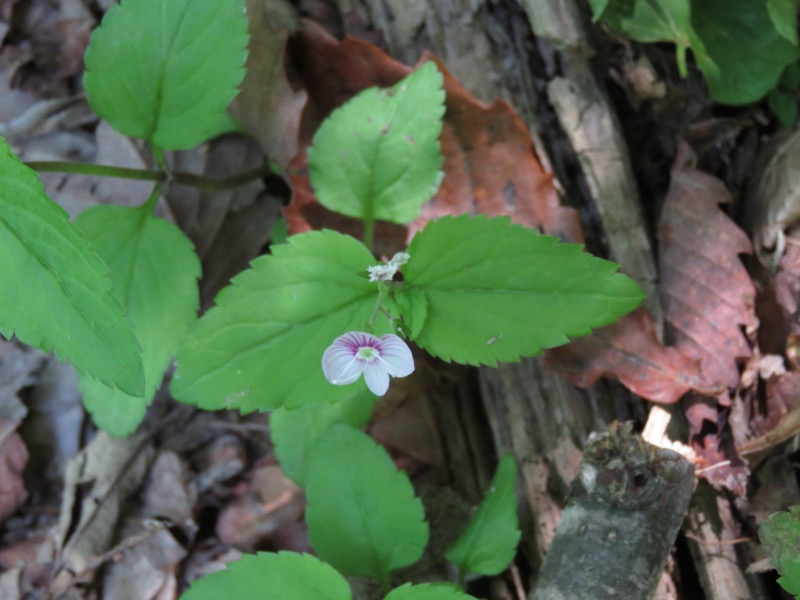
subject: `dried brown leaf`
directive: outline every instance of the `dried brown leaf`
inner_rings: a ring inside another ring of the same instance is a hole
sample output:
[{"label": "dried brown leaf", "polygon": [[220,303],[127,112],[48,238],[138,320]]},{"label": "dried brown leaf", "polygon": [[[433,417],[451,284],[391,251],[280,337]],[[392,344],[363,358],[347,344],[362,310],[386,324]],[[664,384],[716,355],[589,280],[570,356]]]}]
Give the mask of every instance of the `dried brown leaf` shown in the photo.
[{"label": "dried brown leaf", "polygon": [[547,360],[549,366],[569,376],[573,382],[582,387],[589,387],[604,375],[617,379],[631,391],[645,399],[666,404],[674,403],[686,392],[692,390],[707,394],[714,394],[720,391],[703,379],[698,360],[687,357],[674,348],[662,346],[656,337],[654,322],[649,312],[644,308],[639,308],[616,323],[598,330],[592,335],[574,340],[570,344],[548,351]]},{"label": "dried brown leaf", "polygon": [[730,202],[730,195],[723,184],[715,178],[692,168],[693,155],[687,144],[682,144],[672,172],[672,178],[659,223],[661,289],[666,318],[673,333],[676,348],[684,354],[700,360],[703,377],[709,382],[735,387],[739,379],[738,362],[749,358],[751,351],[740,326],[752,332],[757,325],[754,309],[755,290],[751,280],[737,255],[751,252],[751,245],[747,237],[720,208],[720,204]]},{"label": "dried brown leaf", "polygon": [[[574,241],[583,240],[577,211],[560,205],[550,174],[545,171],[537,157],[528,130],[510,106],[500,99],[489,105],[476,101],[435,56],[425,53],[419,62],[433,60],[444,74],[446,98],[446,112],[440,141],[444,159],[445,178],[437,194],[423,209],[421,217],[411,225],[403,236],[406,241],[429,220],[448,214],[481,213],[492,215],[510,215],[513,221]],[[326,33],[321,27],[309,22],[290,45],[290,50],[309,95],[301,126],[301,141],[307,147],[314,132],[326,115],[360,91],[371,86],[391,86],[410,72],[410,68],[396,61],[371,44],[348,36],[340,42]],[[290,232],[295,233],[325,226],[358,234],[361,226],[354,220],[336,216],[316,203],[308,179],[304,152],[293,159],[290,177],[294,192],[293,201],[286,211]],[[402,229],[390,225],[377,230],[376,239],[387,234],[395,244]]]}]

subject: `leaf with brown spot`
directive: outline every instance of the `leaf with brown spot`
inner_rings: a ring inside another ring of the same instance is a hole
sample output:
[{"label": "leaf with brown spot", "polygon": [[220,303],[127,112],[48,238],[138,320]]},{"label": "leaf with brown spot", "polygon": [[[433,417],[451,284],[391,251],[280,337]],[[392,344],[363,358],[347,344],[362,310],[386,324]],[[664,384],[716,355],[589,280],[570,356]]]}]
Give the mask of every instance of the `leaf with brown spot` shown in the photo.
[{"label": "leaf with brown spot", "polygon": [[740,325],[752,332],[758,323],[754,310],[755,289],[738,256],[753,250],[745,233],[718,206],[730,202],[730,194],[718,179],[692,168],[693,155],[687,144],[681,144],[672,172],[671,182],[659,223],[661,289],[666,318],[674,335],[675,347],[687,356],[699,359],[704,379],[734,388],[739,380],[738,362],[749,358],[751,351]]},{"label": "leaf with brown spot", "polygon": [[[560,205],[550,174],[545,172],[534,151],[530,133],[510,106],[500,99],[489,105],[478,102],[466,91],[435,57],[425,53],[419,62],[433,60],[444,74],[446,97],[446,112],[440,141],[444,158],[445,178],[436,196],[424,206],[421,217],[406,228],[377,229],[376,239],[388,234],[389,242],[380,252],[388,252],[401,246],[429,220],[445,215],[484,213],[491,215],[510,215],[513,221],[573,241],[583,240],[577,211]],[[340,42],[313,23],[306,22],[304,28],[290,43],[290,53],[310,97],[301,124],[301,142],[306,148],[323,118],[358,92],[370,86],[390,87],[410,72],[410,68],[396,61],[371,44],[348,36]],[[359,221],[335,215],[316,203],[308,178],[304,148],[292,161],[290,179],[294,192],[293,201],[285,211],[290,234],[323,227],[330,227],[357,235],[361,230]],[[405,235],[400,239],[395,238],[401,231]]]},{"label": "leaf with brown spot", "polygon": [[616,323],[598,330],[592,335],[577,339],[565,346],[547,352],[548,365],[565,374],[579,387],[588,387],[604,375],[617,379],[631,391],[641,397],[656,402],[667,404],[674,403],[689,390],[696,390],[706,394],[715,394],[721,390],[708,384],[702,377],[698,360],[686,357],[677,350],[660,344],[656,336],[653,318],[645,308],[639,308]]}]

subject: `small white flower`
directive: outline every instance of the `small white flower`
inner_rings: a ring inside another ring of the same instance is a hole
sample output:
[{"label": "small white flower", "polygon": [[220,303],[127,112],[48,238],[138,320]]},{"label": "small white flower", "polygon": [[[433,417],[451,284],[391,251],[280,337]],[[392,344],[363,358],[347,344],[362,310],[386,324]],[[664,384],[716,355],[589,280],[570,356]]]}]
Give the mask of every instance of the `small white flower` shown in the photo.
[{"label": "small white flower", "polygon": [[369,267],[367,269],[370,276],[369,282],[382,281],[391,281],[401,266],[407,263],[410,257],[409,253],[403,252],[397,252],[387,263]]},{"label": "small white flower", "polygon": [[322,358],[322,369],[327,380],[334,385],[345,385],[355,382],[363,373],[368,387],[374,394],[381,396],[385,394],[389,385],[389,377],[405,377],[414,371],[413,357],[409,348],[401,338],[392,334],[387,334],[379,338],[367,332],[349,332],[337,338],[325,351]]}]

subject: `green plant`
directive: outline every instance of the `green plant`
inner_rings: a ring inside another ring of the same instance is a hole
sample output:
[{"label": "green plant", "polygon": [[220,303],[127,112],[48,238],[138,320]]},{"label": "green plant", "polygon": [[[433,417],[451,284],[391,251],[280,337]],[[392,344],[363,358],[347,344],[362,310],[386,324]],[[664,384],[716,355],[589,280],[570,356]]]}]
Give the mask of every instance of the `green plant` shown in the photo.
[{"label": "green plant", "polygon": [[759,100],[776,87],[784,69],[798,60],[796,0],[590,0],[594,21],[601,21],[616,34],[641,42],[671,42],[676,45],[677,61],[681,77],[688,74],[686,51],[691,48],[697,66],[703,74],[715,101],[734,105],[745,104]]},{"label": "green plant", "polygon": [[759,538],[772,566],[777,569],[780,576],[778,583],[788,592],[796,597],[800,598],[800,543],[800,506],[791,506],[788,512],[779,512],[773,514],[759,526]]},{"label": "green plant", "polygon": [[[376,219],[408,224],[435,193],[444,174],[438,141],[444,110],[442,74],[429,62],[388,90],[368,89],[328,116],[309,151],[310,178],[321,204],[363,221],[364,240],[327,230],[292,236],[255,261],[217,296],[216,306],[197,320],[199,261],[183,232],[152,214],[158,197],[174,179],[164,151],[190,147],[235,126],[225,110],[242,78],[248,28],[242,0],[127,0],[109,10],[87,48],[85,86],[92,108],[119,131],[148,141],[159,172],[141,173],[83,165],[58,167],[101,175],[137,175],[156,181],[151,195],[139,208],[96,207],[69,223],[66,214],[47,198],[34,172],[19,161],[4,142],[0,147],[0,246],[4,251],[4,294],[0,298],[0,332],[70,360],[80,373],[84,401],[98,426],[120,437],[137,428],[174,353],[178,366],[170,388],[177,400],[206,409],[270,410],[277,451],[286,472],[308,489],[310,538],[319,555],[343,573],[375,577],[388,590],[391,571],[418,560],[429,536],[421,507],[406,476],[396,471],[384,450],[358,430],[393,377],[410,375],[415,365],[405,339],[442,360],[489,366],[533,355],[612,322],[636,307],[644,297],[637,284],[617,272],[617,265],[502,218],[452,216],[429,222],[401,253],[379,262],[371,250]],[[461,572],[496,573],[509,563],[518,539],[513,489],[516,469],[508,456],[502,460],[492,489],[462,538],[446,554]],[[247,558],[225,574],[196,585],[188,596],[200,598],[239,573],[254,585],[319,587],[347,597],[335,571],[312,558],[281,554]],[[386,598],[466,598],[451,585],[399,587]],[[259,572],[261,563],[280,566],[281,572]],[[352,538],[370,541],[371,545],[343,544]]]}]

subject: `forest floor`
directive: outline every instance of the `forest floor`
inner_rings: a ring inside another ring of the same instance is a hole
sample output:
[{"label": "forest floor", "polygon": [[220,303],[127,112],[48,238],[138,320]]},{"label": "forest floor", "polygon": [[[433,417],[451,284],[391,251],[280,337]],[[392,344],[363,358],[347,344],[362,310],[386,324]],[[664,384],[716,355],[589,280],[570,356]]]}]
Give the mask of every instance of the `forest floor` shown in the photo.
[{"label": "forest floor", "polygon": [[[739,547],[738,558],[763,572],[759,589],[781,598],[757,545],[756,528],[771,514],[800,502],[796,433],[800,428],[797,297],[800,292],[800,230],[792,229],[798,213],[797,136],[782,129],[763,104],[727,109],[712,102],[698,72],[678,78],[670,46],[627,46],[598,32],[594,66],[620,115],[620,133],[629,148],[647,238],[658,244],[658,281],[650,282],[663,307],[650,306],[604,333],[548,355],[548,364],[584,387],[605,374],[637,396],[668,406],[686,426],[679,445],[701,475],[734,509],[725,544]],[[302,489],[282,474],[271,446],[267,413],[205,412],[175,402],[163,387],[137,433],[122,440],[98,432],[83,407],[74,370],[52,356],[0,338],[0,597],[10,600],[37,598],[167,600],[178,598],[190,582],[253,550],[309,550]],[[276,92],[266,99],[243,94],[234,111],[253,136],[232,136],[170,156],[174,169],[222,179],[260,166],[266,152],[280,173],[216,195],[172,185],[156,211],[181,227],[194,242],[203,265],[200,306],[207,310],[217,292],[255,257],[266,252],[283,214],[290,234],[325,227],[358,232],[356,224],[322,209],[309,189],[304,152],[320,117],[364,87],[395,82],[410,69],[380,52],[381,38],[351,19],[348,30],[363,39],[345,44],[309,22],[284,51],[290,28],[273,37],[271,65],[248,76],[247,91],[267,85]],[[153,168],[145,146],[116,132],[95,116],[82,92],[83,54],[106,2],[93,3],[94,13],[80,0],[11,0],[0,4],[0,132],[23,161],[81,161],[143,169]],[[446,177],[442,190],[411,228],[379,224],[380,254],[391,256],[427,219],[472,211],[503,214],[606,255],[611,245],[597,210],[578,201],[562,207],[558,197],[587,184],[555,179],[550,170],[580,169],[571,148],[558,156],[558,131],[539,131],[551,155],[540,161],[533,149],[530,131],[509,105],[479,103],[451,74],[447,75],[448,114],[443,135]],[[440,428],[420,389],[452,389],[461,381],[478,388],[476,371],[431,360],[421,364],[412,381],[397,384],[380,403],[368,429],[419,487],[451,484],[456,477]],[[96,204],[139,205],[148,197],[150,183],[42,172],[46,193],[73,216]],[[507,573],[470,588],[478,596],[520,600],[529,589],[530,566],[523,552]],[[699,574],[693,573],[671,597],[701,598]],[[286,51],[293,71],[273,70]],[[677,561],[689,561],[684,531]],[[308,15],[329,26],[330,14],[313,11]],[[652,402],[635,400],[641,407],[638,430]],[[515,206],[506,193],[510,181],[516,191]],[[474,503],[483,491],[475,488],[468,501]],[[365,55],[373,70],[361,71]],[[659,333],[666,321],[668,344]]]}]

